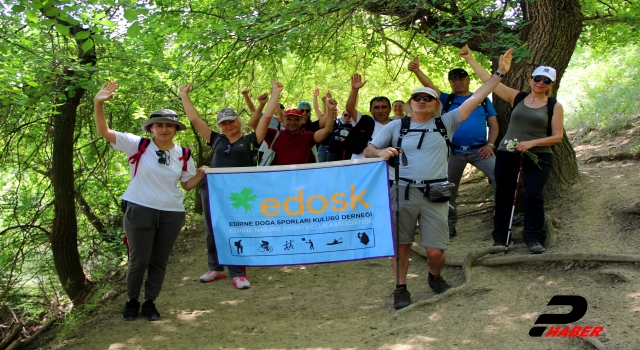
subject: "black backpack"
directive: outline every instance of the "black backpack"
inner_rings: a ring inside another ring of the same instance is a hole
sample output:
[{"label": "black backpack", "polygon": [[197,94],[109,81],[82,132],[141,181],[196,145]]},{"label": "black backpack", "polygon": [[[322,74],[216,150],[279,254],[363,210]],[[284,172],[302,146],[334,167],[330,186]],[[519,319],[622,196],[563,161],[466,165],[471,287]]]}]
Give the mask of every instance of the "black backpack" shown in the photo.
[{"label": "black backpack", "polygon": [[[443,108],[444,113],[447,113],[450,109],[450,108],[454,101],[456,96],[455,94],[449,94]],[[485,112],[487,120],[490,117],[488,109],[488,98],[485,98],[480,105],[482,106]]]},{"label": "black backpack", "polygon": [[[430,132],[439,132],[444,139],[447,145],[448,150],[452,149],[451,148],[451,144],[447,132],[446,127],[444,123],[440,117],[434,117],[436,125],[436,129],[410,129],[411,118],[407,116],[401,118],[401,124],[400,133],[396,147],[401,149],[402,141],[405,135],[410,132],[420,132],[421,136],[418,144],[416,149],[420,149],[424,138],[425,133]],[[402,163],[405,167],[408,163],[406,156],[406,154],[402,153]],[[390,166],[395,166],[394,162],[389,161]],[[447,152],[447,160],[449,156],[449,152]]]},{"label": "black backpack", "polygon": [[[553,115],[554,108],[557,101],[555,98],[549,97],[548,98],[547,107],[548,117],[547,136],[551,136],[552,134],[552,127],[551,123]],[[516,96],[514,100],[513,107],[514,108],[515,108],[517,104],[524,100],[529,93],[524,92],[520,91]]]},{"label": "black backpack", "polygon": [[362,153],[369,143],[375,127],[375,122],[371,116],[366,115],[362,115],[360,119],[353,128],[344,142],[344,146],[343,150],[353,154],[358,154]]}]

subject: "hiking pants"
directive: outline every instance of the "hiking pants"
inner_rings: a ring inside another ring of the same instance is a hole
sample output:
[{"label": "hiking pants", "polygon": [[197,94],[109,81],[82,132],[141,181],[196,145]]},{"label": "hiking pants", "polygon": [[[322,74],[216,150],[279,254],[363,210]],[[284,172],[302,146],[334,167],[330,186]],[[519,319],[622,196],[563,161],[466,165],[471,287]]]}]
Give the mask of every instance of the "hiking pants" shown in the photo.
[{"label": "hiking pants", "polygon": [[[551,153],[536,153],[540,160],[538,167],[527,155],[523,155],[523,171],[525,190],[522,200],[524,209],[524,229],[523,238],[524,242],[536,242],[543,243],[546,237],[546,233],[544,229],[544,206],[543,189],[551,170],[553,157]],[[495,180],[496,186],[494,228],[492,235],[495,242],[506,242],[509,226],[521,155],[517,152],[497,151],[495,170]]]},{"label": "hiking pants", "polygon": [[[216,245],[213,236],[211,218],[209,211],[209,196],[207,188],[201,188],[200,191],[204,212],[205,224],[205,239],[208,256],[208,267],[210,271],[224,271],[224,266],[217,264]],[[229,273],[231,278],[246,276],[246,268],[238,266],[228,266]]]},{"label": "hiking pants", "polygon": [[496,190],[494,173],[495,163],[495,157],[490,157],[483,160],[478,153],[478,150],[470,152],[460,152],[456,153],[452,152],[450,155],[448,165],[448,181],[455,184],[455,188],[451,190],[451,197],[449,201],[448,223],[450,229],[455,227],[457,223],[457,208],[456,199],[458,195],[458,191],[462,175],[467,164],[471,164],[483,172],[487,176],[491,183],[492,187],[493,197],[495,198],[496,194]]},{"label": "hiking pants", "polygon": [[129,202],[123,219],[123,224],[129,248],[129,261],[126,278],[126,286],[129,299],[138,299],[140,293],[145,272],[148,272],[145,284],[145,300],[155,300],[161,291],[165,275],[167,263],[175,241],[184,224],[185,218],[185,212],[164,211],[150,208]]}]

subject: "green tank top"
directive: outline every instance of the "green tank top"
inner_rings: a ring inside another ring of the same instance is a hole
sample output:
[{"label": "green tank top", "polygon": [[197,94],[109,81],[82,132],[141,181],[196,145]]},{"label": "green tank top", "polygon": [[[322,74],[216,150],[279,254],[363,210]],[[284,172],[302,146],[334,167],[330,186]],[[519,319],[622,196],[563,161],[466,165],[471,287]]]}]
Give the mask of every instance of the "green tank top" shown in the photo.
[{"label": "green tank top", "polygon": [[[499,145],[498,150],[507,151],[505,141],[517,139],[518,142],[544,138],[548,137],[547,133],[548,121],[547,105],[537,108],[531,108],[525,105],[524,100],[515,106],[512,112],[508,128],[503,140]],[[542,146],[529,149],[533,153],[552,153],[551,146]]]}]

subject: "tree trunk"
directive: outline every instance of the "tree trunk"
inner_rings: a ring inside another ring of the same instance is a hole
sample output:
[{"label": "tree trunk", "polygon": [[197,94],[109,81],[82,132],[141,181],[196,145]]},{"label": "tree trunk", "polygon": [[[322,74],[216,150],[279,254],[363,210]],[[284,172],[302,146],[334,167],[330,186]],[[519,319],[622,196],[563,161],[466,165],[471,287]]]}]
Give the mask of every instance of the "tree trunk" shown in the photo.
[{"label": "tree trunk", "polygon": [[58,113],[54,119],[53,159],[52,170],[52,183],[54,190],[54,217],[50,239],[54,261],[59,278],[64,289],[75,305],[82,304],[92,284],[84,273],[80,258],[77,239],[78,235],[74,195],[75,191],[73,158],[74,150],[74,133],[77,114],[77,108],[84,93],[84,89],[77,88],[69,92],[76,94],[71,98],[67,92],[67,98],[63,105],[57,108]]},{"label": "tree trunk", "polygon": [[[75,305],[83,304],[93,285],[84,273],[78,248],[78,229],[76,215],[73,154],[74,156],[74,137],[77,115],[77,109],[86,90],[80,87],[79,83],[90,79],[91,71],[87,73],[66,67],[57,78],[57,84],[56,89],[64,94],[63,104],[56,108],[57,114],[53,116],[54,129],[53,136],[53,150],[51,176],[52,185],[54,190],[54,216],[50,238],[55,267],[63,288]],[[86,52],[81,48],[86,39],[76,39],[78,64],[85,66],[95,66],[97,62],[95,47]],[[69,27],[72,37],[85,28],[79,25]]]},{"label": "tree trunk", "polygon": [[[554,96],[559,87],[559,83],[569,63],[582,29],[583,14],[578,0],[559,1],[551,0],[539,0],[534,2],[522,1],[521,6],[525,19],[531,23],[522,31],[521,40],[527,43],[532,55],[513,65],[504,82],[508,86],[523,91],[530,91],[529,78],[534,69],[540,65],[551,66],[557,70],[557,81],[553,90]],[[550,198],[558,196],[564,186],[575,181],[579,176],[575,152],[572,147],[565,133],[563,141],[553,147],[553,167],[548,181],[545,187],[545,197]],[[505,101],[494,95],[494,105],[498,114],[498,120],[500,128],[498,142],[500,142],[507,129],[510,118],[512,107]],[[493,62],[493,68],[497,68],[497,58]]]}]

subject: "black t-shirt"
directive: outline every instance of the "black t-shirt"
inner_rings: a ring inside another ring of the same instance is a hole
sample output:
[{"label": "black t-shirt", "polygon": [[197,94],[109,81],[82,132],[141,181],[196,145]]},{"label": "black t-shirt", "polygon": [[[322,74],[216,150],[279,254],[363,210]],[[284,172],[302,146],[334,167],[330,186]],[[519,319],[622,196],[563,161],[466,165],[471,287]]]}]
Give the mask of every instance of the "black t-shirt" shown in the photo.
[{"label": "black t-shirt", "polygon": [[[210,168],[235,167],[239,167],[256,166],[255,157],[260,146],[257,142],[257,138],[255,132],[244,135],[233,143],[223,134],[212,131],[210,140],[208,142],[209,146],[214,147],[213,153]],[[207,188],[206,176],[201,183],[201,188]]]},{"label": "black t-shirt", "polygon": [[259,148],[259,146],[255,132],[244,135],[233,143],[223,134],[212,132],[208,145],[214,148],[214,143],[216,143],[211,162],[211,168],[232,167],[240,167],[255,166],[255,161],[254,157]]},{"label": "black t-shirt", "polygon": [[344,141],[351,131],[352,131],[353,127],[350,123],[344,123],[336,121],[333,132],[330,136],[329,152],[334,153],[341,153],[344,149]]}]

